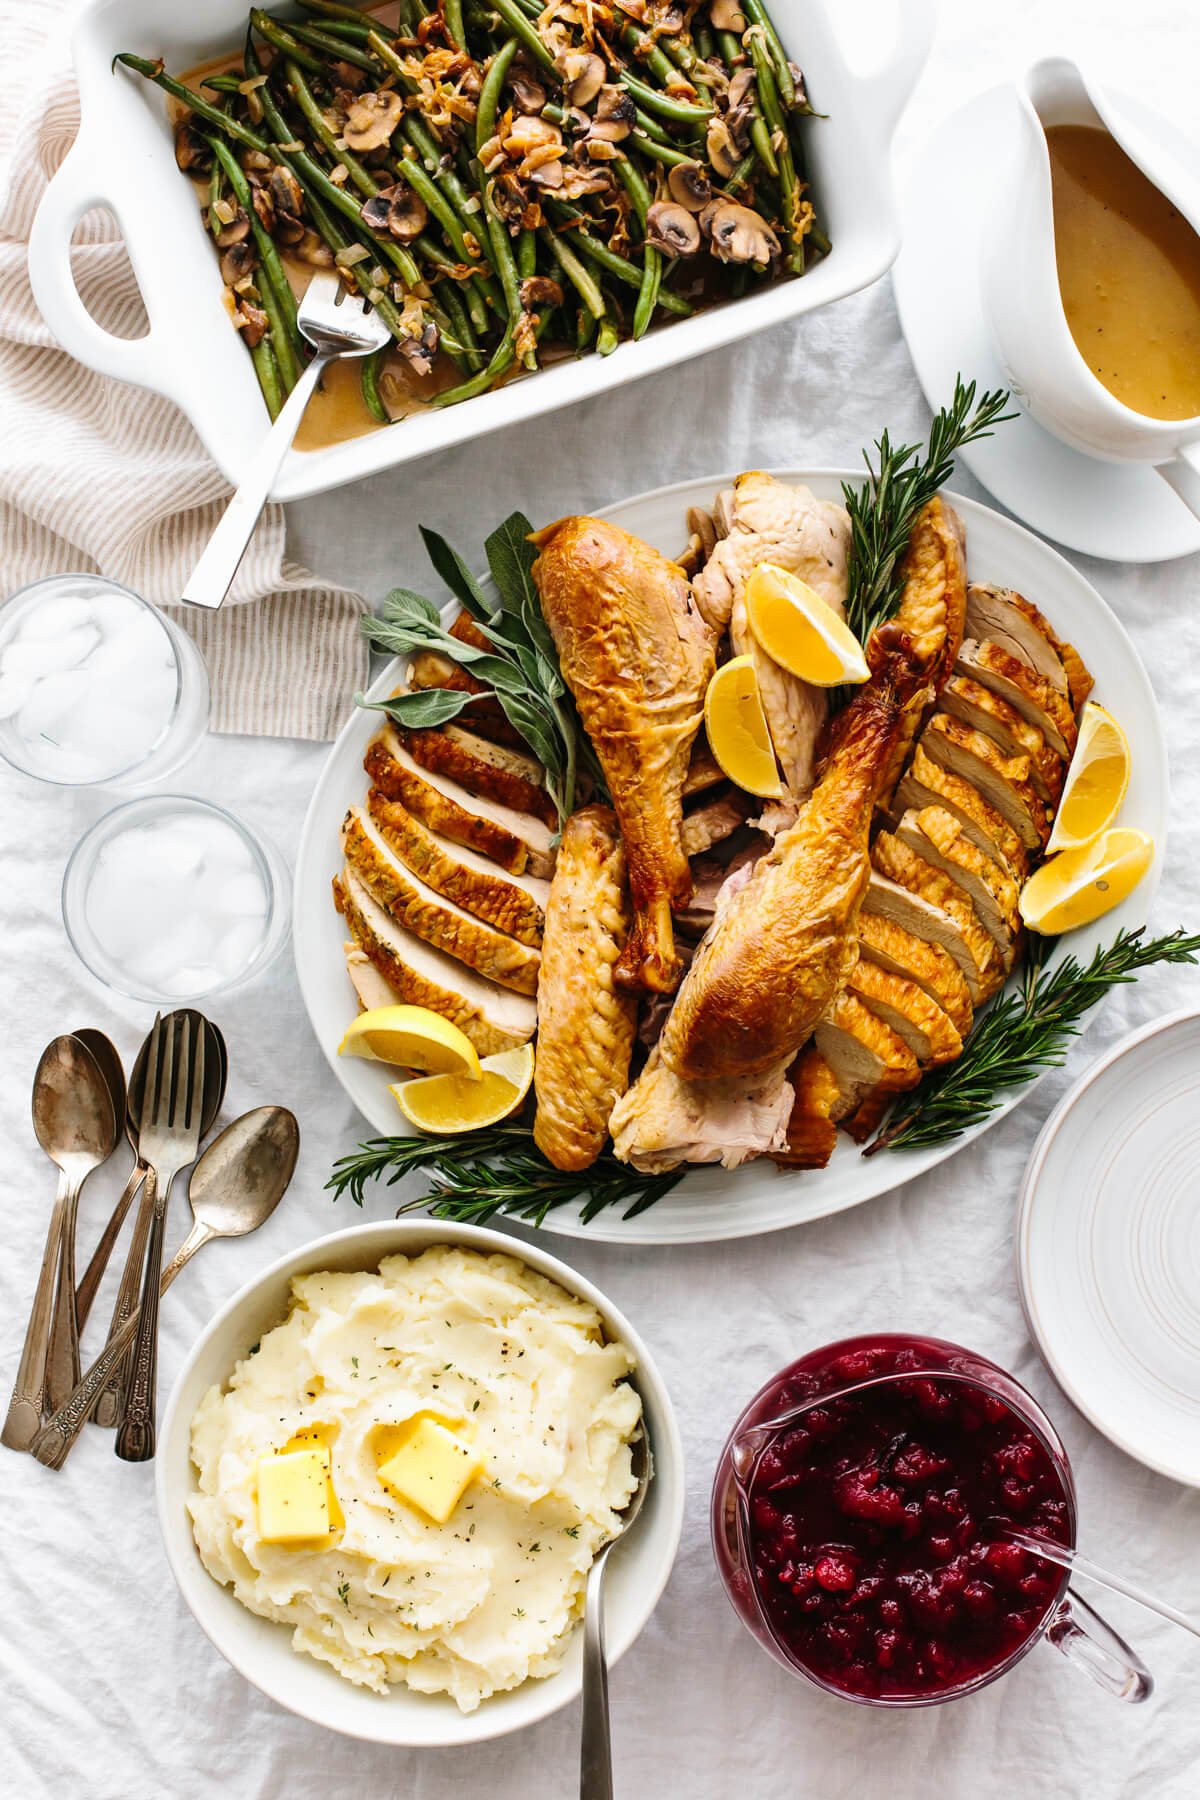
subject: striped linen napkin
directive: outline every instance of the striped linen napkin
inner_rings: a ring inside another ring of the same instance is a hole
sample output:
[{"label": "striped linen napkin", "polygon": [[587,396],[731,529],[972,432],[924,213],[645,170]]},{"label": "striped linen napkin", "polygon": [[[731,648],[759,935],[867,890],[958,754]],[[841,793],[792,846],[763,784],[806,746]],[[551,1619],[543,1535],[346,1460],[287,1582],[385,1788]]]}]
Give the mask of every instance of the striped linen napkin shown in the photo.
[{"label": "striped linen napkin", "polygon": [[[228,498],[229,488],[183,415],[166,399],[86,370],[59,349],[39,315],[27,279],[26,245],[39,200],[73,142],[79,123],[78,95],[66,65],[68,7],[51,0],[0,0],[6,52],[0,79],[0,599],[32,580],[63,571],[102,573],[168,609],[177,599]],[[346,588],[322,581],[286,559],[283,508],[267,507],[223,611],[203,616],[186,607],[173,615],[196,639],[208,664],[213,686],[213,730],[321,740],[335,736],[355,687],[366,685],[369,658],[357,626],[366,603]],[[146,324],[135,280],[111,216],[94,212],[77,231],[74,264],[81,295],[99,322],[119,336],[139,336]]]}]

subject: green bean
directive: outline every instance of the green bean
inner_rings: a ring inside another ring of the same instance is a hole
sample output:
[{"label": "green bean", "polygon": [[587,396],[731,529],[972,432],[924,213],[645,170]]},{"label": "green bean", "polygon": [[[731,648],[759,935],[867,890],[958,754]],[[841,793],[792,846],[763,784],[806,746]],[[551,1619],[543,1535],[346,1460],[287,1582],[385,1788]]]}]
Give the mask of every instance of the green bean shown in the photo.
[{"label": "green bean", "polygon": [[447,281],[443,286],[440,298],[452,330],[460,343],[467,368],[473,372],[481,368],[483,363],[483,353],[479,347],[471,321],[452,281]]},{"label": "green bean", "polygon": [[536,262],[537,242],[535,232],[529,228],[523,228],[519,233],[516,252],[518,272],[523,281],[534,276],[536,272]]},{"label": "green bean", "polygon": [[336,135],[326,119],[294,59],[289,57],[284,60],[285,75],[291,95],[315,136],[330,154],[335,163],[341,162],[356,187],[369,198],[379,191],[379,184],[369,170],[347,149],[338,147]]},{"label": "green bean", "polygon": [[519,39],[515,36],[508,39],[491,59],[481,88],[477,108],[475,136],[476,154],[481,155],[484,147],[494,134],[499,100],[507,74],[520,47]]},{"label": "green bean", "polygon": [[[640,289],[643,278],[644,270],[583,230],[578,228],[571,231],[571,241],[581,255],[634,289]],[[660,307],[679,316],[690,316],[694,310],[688,303],[661,288],[659,298]],[[555,215],[572,227],[586,216],[573,212],[564,202],[551,202]]]},{"label": "green bean", "polygon": [[361,359],[360,365],[360,384],[363,401],[367,411],[378,423],[388,425],[391,420],[383,401],[379,386],[379,377],[387,346]]},{"label": "green bean", "polygon": [[772,62],[779,93],[785,109],[789,109],[794,105],[796,97],[795,88],[787,56],[766,8],[760,0],[742,0],[745,12],[753,24],[761,31]]},{"label": "green bean", "polygon": [[[517,267],[506,224],[494,205],[491,182],[484,178],[484,204],[495,265],[500,278],[508,315],[508,329],[514,336],[522,316]],[[529,350],[521,357],[526,368],[536,368],[536,356]]]},{"label": "green bean", "polygon": [[665,85],[676,79],[676,69],[653,38],[632,21],[628,20],[619,27],[621,38],[634,52],[640,62],[654,73]]},{"label": "green bean", "polygon": [[651,200],[650,190],[641,173],[627,156],[617,159],[615,166],[619,178],[629,194],[636,214],[644,232]]},{"label": "green bean", "polygon": [[785,261],[794,274],[804,273],[804,245],[794,229],[798,209],[799,193],[789,138],[765,38],[761,32],[751,30],[746,34],[757,79],[759,99],[765,121],[778,145],[777,151],[784,236],[789,248]]},{"label": "green bean", "polygon": [[507,332],[485,369],[471,379],[434,397],[431,403],[435,408],[443,409],[487,391],[494,383],[497,377],[510,367],[515,358],[515,352],[511,336]]},{"label": "green bean", "polygon": [[668,167],[691,163],[697,160],[696,156],[672,145],[662,144],[652,139],[639,129],[635,128],[631,134],[631,141],[645,156]]},{"label": "green bean", "polygon": [[443,0],[443,16],[447,35],[453,47],[461,51],[467,50],[467,41],[463,19],[463,0]]},{"label": "green bean", "polygon": [[752,149],[739,162],[732,175],[724,184],[725,191],[731,195],[736,195],[748,182],[759,160],[756,151]]},{"label": "green bean", "polygon": [[[715,47],[712,30],[708,25],[700,24],[693,27],[693,39],[698,57],[706,62],[713,56]],[[302,5],[308,0],[301,0]]]},{"label": "green bean", "polygon": [[222,193],[222,172],[220,162],[214,157],[210,174],[208,196],[208,226],[215,240],[219,237],[223,228],[221,220],[215,210]]},{"label": "green bean", "polygon": [[610,315],[606,314],[604,318],[599,322],[596,339],[596,353],[602,357],[609,355],[619,346],[620,334],[616,322]]},{"label": "green bean", "polygon": [[712,107],[676,100],[641,82],[624,68],[618,75],[619,81],[634,98],[642,108],[675,123],[695,125],[706,124],[713,111]]},{"label": "green bean", "polygon": [[511,32],[522,41],[525,47],[541,65],[552,73],[556,73],[554,57],[515,0],[490,0]]},{"label": "green bean", "polygon": [[599,286],[585,266],[559,235],[547,227],[542,227],[539,232],[558,268],[576,290],[589,313],[597,320],[604,316],[606,304]]},{"label": "green bean", "polygon": [[325,66],[317,56],[303,44],[288,30],[261,9],[252,8],[249,15],[250,24],[260,37],[274,48],[288,55],[315,74],[322,76],[325,72]]},{"label": "green bean", "polygon": [[644,273],[634,314],[632,333],[634,340],[640,339],[648,328],[654,313],[658,298],[662,271],[662,259],[660,253],[652,247],[647,246],[644,252]]},{"label": "green bean", "polygon": [[396,173],[408,183],[443,229],[461,260],[468,264],[477,264],[481,261],[479,248],[473,251],[467,242],[463,227],[456,212],[431,176],[427,174],[414,149],[414,155],[397,157],[392,165]]},{"label": "green bean", "polygon": [[580,308],[577,317],[575,341],[576,354],[580,354],[586,350],[596,335],[597,321],[594,315],[586,308]]},{"label": "green bean", "polygon": [[218,74],[203,78],[200,85],[216,92],[227,94],[240,94],[242,77],[232,74]]},{"label": "green bean", "polygon": [[[334,61],[345,62],[364,71],[374,79],[378,79],[381,73],[377,61],[364,50],[318,27],[292,22],[290,32],[303,43],[323,52]],[[369,38],[371,26],[365,22],[361,28],[360,43],[365,44]]]},{"label": "green bean", "polygon": [[[306,11],[318,14],[330,20],[339,20],[344,22],[359,23],[364,20],[364,11],[357,7],[340,3],[340,0],[299,0],[299,4]],[[372,22],[377,24],[372,15],[368,15]]]},{"label": "green bean", "polygon": [[277,418],[283,403],[279,371],[269,333],[264,333],[256,345],[250,348],[250,354],[270,418],[272,422]]},{"label": "green bean", "polygon": [[[280,315],[280,328],[277,336],[276,353],[282,377],[289,392],[298,378],[300,370],[298,355],[305,354],[306,347],[298,329],[294,296],[275,243],[259,218],[253,204],[253,194],[248,180],[231,148],[214,134],[208,140],[212,146],[215,167],[220,167],[227,176],[236,199],[247,215],[258,252],[263,274],[270,288],[275,311]],[[276,321],[272,318],[272,329],[275,334]]]},{"label": "green bean", "polygon": [[195,114],[250,148],[269,155],[270,147],[264,139],[197,93],[166,73],[161,64],[129,53],[118,53],[113,60],[128,67],[157,85],[174,98],[189,107]]}]

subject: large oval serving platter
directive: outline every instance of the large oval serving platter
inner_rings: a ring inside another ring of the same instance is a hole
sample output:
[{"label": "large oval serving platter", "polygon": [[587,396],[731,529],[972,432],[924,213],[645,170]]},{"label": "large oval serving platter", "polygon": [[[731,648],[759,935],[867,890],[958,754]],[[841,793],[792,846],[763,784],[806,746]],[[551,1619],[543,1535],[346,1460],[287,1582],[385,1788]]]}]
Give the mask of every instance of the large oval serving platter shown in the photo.
[{"label": "large oval serving platter", "polygon": [[[1122,929],[1145,924],[1158,882],[1167,834],[1168,780],[1165,741],[1153,691],[1133,644],[1098,592],[1065,559],[1028,531],[977,502],[950,495],[966,526],[970,579],[1012,586],[1039,604],[1058,634],[1076,644],[1096,679],[1096,696],[1123,723],[1132,749],[1132,773],[1120,820],[1149,832],[1156,844],[1155,863],[1129,899],[1098,923],[1063,940],[1063,949],[1085,959]],[[914,1152],[884,1152],[868,1159],[844,1136],[825,1171],[783,1172],[764,1159],[732,1171],[707,1168],[690,1171],[678,1188],[645,1213],[627,1222],[613,1208],[583,1226],[575,1206],[556,1209],[545,1220],[547,1230],[612,1242],[671,1243],[713,1241],[785,1228],[847,1208],[889,1191],[947,1158],[1020,1103],[1034,1084],[1011,1093],[989,1120],[947,1145]],[[344,930],[331,902],[331,881],[340,868],[339,830],[345,810],[366,792],[362,758],[381,715],[357,708],[335,744],[310,803],[297,856],[293,940],[301,990],[317,1037],[336,1079],[379,1135],[400,1135],[406,1128],[386,1085],[394,1073],[381,1066],[335,1054],[354,1007],[343,959]],[[605,516],[672,556],[686,543],[688,507],[709,507],[728,474],[661,488],[608,509]],[[859,482],[862,472],[780,470],[780,479],[806,482],[820,498],[842,499],[842,481]],[[375,681],[369,697],[382,698],[400,678],[395,663]],[[409,569],[396,576],[420,588]]]}]

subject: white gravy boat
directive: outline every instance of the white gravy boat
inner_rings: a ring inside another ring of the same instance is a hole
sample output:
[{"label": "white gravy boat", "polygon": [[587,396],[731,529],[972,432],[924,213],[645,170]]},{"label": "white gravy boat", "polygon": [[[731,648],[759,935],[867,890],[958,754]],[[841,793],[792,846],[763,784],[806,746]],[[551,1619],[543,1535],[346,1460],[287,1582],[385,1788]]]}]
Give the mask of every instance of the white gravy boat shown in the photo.
[{"label": "white gravy boat", "polygon": [[1063,441],[1091,456],[1113,462],[1151,462],[1193,512],[1200,516],[1200,417],[1163,421],[1135,412],[1112,395],[1089,368],[1071,336],[1061,298],[1056,261],[1050,166],[1045,129],[1062,123],[1106,129],[1145,176],[1167,196],[1194,229],[1200,230],[1200,182],[1180,191],[1186,176],[1165,151],[1114,111],[1102,92],[1089,84],[1072,60],[1057,56],[1036,62],[1017,84],[1017,135],[1013,158],[994,218],[984,235],[982,289],[997,347],[1015,394],[1035,419]]}]

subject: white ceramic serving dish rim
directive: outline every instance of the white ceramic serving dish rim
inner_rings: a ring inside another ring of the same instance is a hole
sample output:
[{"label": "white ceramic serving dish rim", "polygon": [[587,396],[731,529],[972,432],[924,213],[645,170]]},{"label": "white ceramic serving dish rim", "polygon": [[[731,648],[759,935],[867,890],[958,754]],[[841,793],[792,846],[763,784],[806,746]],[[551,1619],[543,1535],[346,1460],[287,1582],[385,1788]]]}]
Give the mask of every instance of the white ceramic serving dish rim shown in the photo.
[{"label": "white ceramic serving dish rim", "polygon": [[1031,1228],[1040,1184],[1052,1151],[1070,1115],[1109,1072],[1155,1038],[1200,1021],[1200,1004],[1159,1016],[1126,1034],[1094,1062],[1064,1095],[1044,1125],[1031,1154],[1019,1190],[1014,1241],[1014,1253],[1018,1294],[1029,1335],[1063,1392],[1095,1428],[1127,1455],[1165,1477],[1190,1487],[1200,1487],[1195,1459],[1185,1465],[1151,1448],[1105,1414],[1092,1395],[1080,1388],[1042,1326],[1039,1309],[1032,1296]]},{"label": "white ceramic serving dish rim", "polygon": [[[1134,644],[1095,588],[1065,558],[1023,527],[981,503],[946,491],[966,525],[971,579],[1007,582],[1039,601],[1057,631],[1075,642],[1097,677],[1097,692],[1122,720],[1133,747],[1133,768],[1123,821],[1138,824],[1155,839],[1155,861],[1133,894],[1113,912],[1066,942],[1081,956],[1112,940],[1118,929],[1146,924],[1161,872],[1168,826],[1168,777],[1165,739],[1154,693]],[[825,1171],[796,1173],[760,1161],[737,1170],[696,1169],[679,1188],[627,1224],[613,1207],[583,1225],[577,1204],[550,1211],[542,1225],[548,1231],[609,1242],[651,1244],[716,1241],[784,1229],[861,1203],[901,1186],[972,1143],[1031,1093],[1037,1082],[1009,1094],[988,1118],[950,1144],[918,1151],[885,1152],[867,1160],[844,1137]],[[344,935],[331,905],[329,882],[338,869],[337,830],[346,807],[365,794],[361,755],[377,727],[377,716],[355,711],[334,744],[310,801],[297,854],[293,922],[297,976],[310,1020],[335,1077],[379,1134],[395,1133],[400,1125],[383,1066],[337,1056],[338,1045],[354,1004],[339,952]],[[734,477],[728,473],[671,484],[605,509],[602,515],[674,554],[686,537],[685,517],[688,506],[710,507],[715,492]],[[775,470],[780,479],[807,482],[820,497],[840,499],[842,482],[861,483],[862,470]],[[395,663],[374,682],[369,697],[380,698],[396,684]],[[385,1199],[415,1197],[420,1188],[380,1190]],[[408,573],[405,579],[420,587],[426,578]]]},{"label": "white ceramic serving dish rim", "polygon": [[361,1224],[308,1242],[282,1256],[247,1282],[202,1330],[178,1376],[162,1422],[156,1461],[157,1510],[167,1558],[182,1598],[210,1642],[241,1675],[278,1704],[323,1727],[360,1739],[410,1748],[450,1747],[491,1739],[535,1723],[576,1699],[581,1687],[581,1632],[575,1631],[560,1671],[484,1701],[474,1713],[461,1714],[452,1698],[395,1687],[384,1697],[354,1686],[325,1664],[291,1649],[289,1627],[251,1614],[203,1568],[194,1541],[185,1498],[197,1489],[190,1453],[190,1421],[203,1394],[215,1381],[223,1383],[264,1330],[283,1319],[289,1285],[295,1275],[329,1269],[375,1269],[384,1257],[446,1244],[517,1258],[597,1308],[610,1338],[622,1340],[636,1357],[635,1382],[642,1396],[654,1462],[654,1478],[628,1541],[613,1548],[605,1582],[607,1655],[610,1668],[629,1649],[653,1613],[675,1561],[682,1529],[685,1496],[684,1451],[668,1389],[643,1339],[619,1308],[583,1275],[540,1247],[485,1228],[422,1218]]},{"label": "white ceramic serving dish rim", "polygon": [[[195,202],[173,160],[163,93],[110,61],[123,48],[163,58],[174,73],[196,67],[238,44],[248,8],[244,0],[211,0],[206,8],[166,8],[150,0],[90,0],[76,21],[71,41],[83,115],[79,136],[46,191],[28,245],[30,282],[43,316],[63,347],[92,369],[164,394],[184,410],[222,472],[236,484],[268,424],[253,369],[224,312],[218,266]],[[296,500],[556,410],[781,323],[867,286],[887,271],[900,245],[890,165],[890,140],[928,52],[935,23],[935,0],[905,0],[888,60],[868,74],[853,71],[836,31],[833,0],[774,0],[774,14],[785,43],[799,52],[815,103],[828,118],[813,119],[811,177],[834,248],[810,273],[650,332],[638,343],[624,343],[611,355],[569,361],[442,412],[429,412],[336,446],[290,454],[272,491],[279,500]],[[71,271],[68,240],[77,221],[92,207],[108,207],[121,228],[150,322],[147,335],[130,341],[113,337],[95,322],[80,300]]]}]

